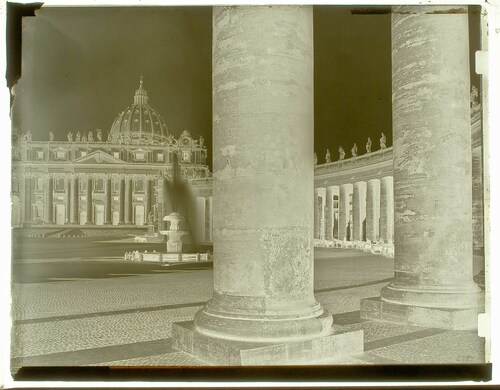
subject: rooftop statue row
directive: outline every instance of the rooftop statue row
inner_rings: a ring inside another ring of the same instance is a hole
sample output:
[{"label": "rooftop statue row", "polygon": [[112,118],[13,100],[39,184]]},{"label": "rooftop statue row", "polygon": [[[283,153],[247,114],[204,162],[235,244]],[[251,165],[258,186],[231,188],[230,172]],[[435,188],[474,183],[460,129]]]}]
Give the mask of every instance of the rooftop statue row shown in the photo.
[{"label": "rooftop statue row", "polygon": [[[387,142],[385,134],[382,131],[380,141],[380,150],[387,149],[386,142]],[[370,137],[368,137],[366,145],[366,154],[372,153],[372,141]],[[351,154],[352,158],[358,157],[358,147],[355,142],[351,150]],[[339,161],[344,160],[345,158],[345,152],[342,146],[340,146],[338,151],[339,153]],[[327,149],[325,159],[325,163],[332,163],[331,156],[329,149]],[[318,159],[316,153],[314,153],[314,165],[318,165]]]}]

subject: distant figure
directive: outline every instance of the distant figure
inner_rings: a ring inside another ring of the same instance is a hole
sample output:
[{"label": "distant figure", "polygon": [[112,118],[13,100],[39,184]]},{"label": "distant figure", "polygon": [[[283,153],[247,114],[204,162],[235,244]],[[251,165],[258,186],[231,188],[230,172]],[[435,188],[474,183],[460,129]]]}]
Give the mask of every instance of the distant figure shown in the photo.
[{"label": "distant figure", "polygon": [[101,129],[97,129],[97,133],[96,135],[98,142],[102,142],[102,133]]},{"label": "distant figure", "polygon": [[351,150],[352,157],[357,157],[358,155],[357,153],[358,149],[357,145],[358,144],[354,143],[353,148]]},{"label": "distant figure", "polygon": [[70,130],[70,132],[68,132],[67,137],[68,141],[71,142],[73,141],[73,134]]},{"label": "distant figure", "polygon": [[338,152],[339,150],[339,160],[343,160],[345,157],[345,152],[343,148],[341,147],[343,146],[340,146]]},{"label": "distant figure", "polygon": [[81,137],[80,132],[78,131],[75,137],[75,141],[78,142],[80,141]]},{"label": "distant figure", "polygon": [[54,135],[52,131],[50,131],[49,134],[49,141],[53,141],[54,139]]},{"label": "distant figure", "polygon": [[367,142],[366,147],[366,151],[367,153],[371,153],[371,150],[372,142],[370,137],[369,136]]},{"label": "distant figure", "polygon": [[94,141],[93,136],[93,132],[91,131],[89,131],[88,136],[88,140],[89,142],[93,142]]},{"label": "distant figure", "polygon": [[386,149],[386,137],[384,133],[382,131],[380,141],[380,149]]},{"label": "distant figure", "polygon": [[314,153],[314,165],[316,166],[318,163],[318,158],[316,153]]},{"label": "distant figure", "polygon": [[200,136],[199,141],[199,146],[202,147],[203,147],[204,143],[204,139],[203,136]]},{"label": "distant figure", "polygon": [[331,161],[331,156],[328,148],[326,154],[325,159],[326,163],[330,163]]}]

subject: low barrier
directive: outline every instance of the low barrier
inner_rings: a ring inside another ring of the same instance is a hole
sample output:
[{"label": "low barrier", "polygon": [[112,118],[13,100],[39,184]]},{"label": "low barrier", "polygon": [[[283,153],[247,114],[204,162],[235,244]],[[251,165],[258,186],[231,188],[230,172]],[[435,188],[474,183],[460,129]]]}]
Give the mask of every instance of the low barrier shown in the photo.
[{"label": "low barrier", "polygon": [[180,262],[203,262],[212,261],[212,255],[208,253],[163,253],[154,251],[152,252],[146,252],[133,251],[125,253],[124,260],[128,261],[149,262],[177,263]]},{"label": "low barrier", "polygon": [[370,252],[374,254],[379,254],[389,258],[394,258],[394,244],[391,242],[385,243],[387,242],[354,241],[328,240],[314,239],[314,247],[323,248],[333,248],[352,249],[361,250],[365,252]]}]

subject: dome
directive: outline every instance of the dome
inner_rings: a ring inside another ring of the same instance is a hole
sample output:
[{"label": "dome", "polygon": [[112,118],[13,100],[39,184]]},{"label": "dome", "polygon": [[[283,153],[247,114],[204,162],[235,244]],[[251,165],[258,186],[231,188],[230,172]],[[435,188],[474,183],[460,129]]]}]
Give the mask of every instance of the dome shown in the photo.
[{"label": "dome", "polygon": [[119,142],[117,141],[128,142],[166,142],[169,133],[165,122],[159,113],[148,104],[148,97],[147,92],[143,87],[143,81],[141,76],[139,88],[136,90],[133,104],[119,114],[114,121],[108,136],[108,141]]}]

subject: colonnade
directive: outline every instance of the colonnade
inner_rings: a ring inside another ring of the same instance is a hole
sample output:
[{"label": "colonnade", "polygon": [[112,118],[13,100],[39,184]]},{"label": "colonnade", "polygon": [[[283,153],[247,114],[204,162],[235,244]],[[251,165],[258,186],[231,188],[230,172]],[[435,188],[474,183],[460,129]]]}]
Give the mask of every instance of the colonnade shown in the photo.
[{"label": "colonnade", "polygon": [[393,176],[387,176],[380,179],[374,179],[324,187],[314,188],[314,215],[315,219],[314,228],[314,238],[324,240],[358,241],[385,242],[392,242],[394,235],[394,209]]}]

